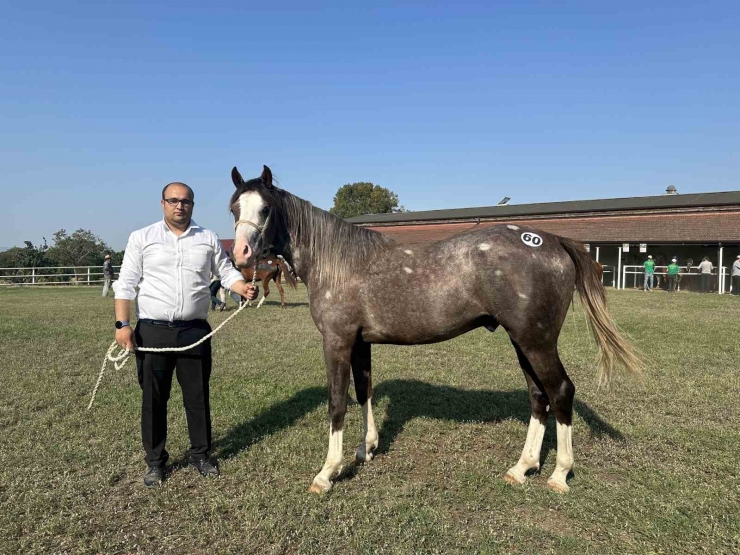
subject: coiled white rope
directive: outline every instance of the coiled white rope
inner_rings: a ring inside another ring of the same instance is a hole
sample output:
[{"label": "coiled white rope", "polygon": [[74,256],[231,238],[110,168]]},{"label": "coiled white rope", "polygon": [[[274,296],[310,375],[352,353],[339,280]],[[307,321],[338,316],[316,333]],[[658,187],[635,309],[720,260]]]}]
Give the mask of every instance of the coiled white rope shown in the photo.
[{"label": "coiled white rope", "polygon": [[[106,354],[96,383],[92,392],[90,401],[86,410],[90,410],[94,402],[99,387],[105,372],[108,361],[112,361],[117,371],[121,370],[125,365],[128,360],[131,353],[129,349],[122,350],[116,355],[113,354],[117,346],[117,342],[113,341]],[[174,348],[151,348],[137,347],[136,350],[140,352],[183,352],[198,346],[208,340],[213,336],[225,325],[245,308],[247,307],[247,301],[244,301],[239,308],[215,329],[198,341],[189,346]],[[257,264],[255,264],[255,270],[251,285],[254,286],[256,282],[257,269]],[[260,308],[265,299],[264,294],[256,308]]]}]

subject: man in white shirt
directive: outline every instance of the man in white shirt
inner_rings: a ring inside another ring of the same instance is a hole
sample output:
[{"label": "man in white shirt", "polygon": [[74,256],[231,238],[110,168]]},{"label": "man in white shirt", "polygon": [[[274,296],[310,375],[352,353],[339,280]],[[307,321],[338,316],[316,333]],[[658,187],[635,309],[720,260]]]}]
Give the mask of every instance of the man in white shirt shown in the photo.
[{"label": "man in white shirt", "polygon": [[[162,192],[163,220],[132,233],[129,238],[118,280],[114,283],[116,322],[115,339],[120,346],[133,351],[136,346],[166,348],[189,346],[210,333],[212,327],[206,322],[210,300],[210,274],[219,276],[224,286],[249,299],[257,298],[258,289],[245,282],[240,272],[234,268],[226,255],[216,234],[197,225],[192,219],[194,196],[192,189],[183,183],[175,182],[167,185]],[[142,391],[142,437],[148,468],[143,480],[147,487],[153,487],[163,482],[168,454],[165,448],[167,429],[167,405],[174,370],[182,390],[191,445],[187,462],[205,476],[218,476],[218,468],[209,458],[211,445],[211,422],[209,398],[209,381],[211,370],[211,340],[185,352],[156,353],[136,352],[138,378]],[[133,331],[129,324],[131,301],[137,298],[137,326]]]},{"label": "man in white shirt", "polygon": [[706,293],[711,291],[711,280],[712,276],[713,266],[711,262],[706,255],[698,266],[701,272],[701,292]]},{"label": "man in white shirt", "polygon": [[735,261],[732,266],[731,282],[732,294],[735,295],[740,295],[740,255],[738,255]]}]

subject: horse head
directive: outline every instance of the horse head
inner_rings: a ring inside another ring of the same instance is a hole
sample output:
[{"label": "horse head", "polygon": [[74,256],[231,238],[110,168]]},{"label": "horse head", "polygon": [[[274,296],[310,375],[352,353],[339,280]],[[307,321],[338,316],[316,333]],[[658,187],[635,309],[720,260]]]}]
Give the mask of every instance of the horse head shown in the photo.
[{"label": "horse head", "polygon": [[235,219],[235,239],[233,249],[236,265],[240,268],[254,265],[258,256],[267,253],[271,245],[275,244],[276,250],[280,252],[279,246],[280,242],[278,230],[280,222],[280,218],[276,204],[278,190],[273,184],[272,171],[264,165],[261,177],[245,181],[235,166],[231,174],[236,190],[231,198],[229,208]]}]

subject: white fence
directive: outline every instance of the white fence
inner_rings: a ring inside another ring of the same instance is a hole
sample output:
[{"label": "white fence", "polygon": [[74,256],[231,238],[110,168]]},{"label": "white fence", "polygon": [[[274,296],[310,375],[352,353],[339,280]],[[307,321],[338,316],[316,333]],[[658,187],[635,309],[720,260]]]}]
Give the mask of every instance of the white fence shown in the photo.
[{"label": "white fence", "polygon": [[[0,286],[26,286],[41,285],[46,286],[69,285],[95,285],[103,283],[103,266],[68,266],[66,267],[6,268],[0,268]],[[114,272],[118,273],[120,266],[114,266]]]},{"label": "white fence", "polygon": [[[644,269],[642,265],[626,265],[622,267],[622,278],[620,284],[620,289],[626,289],[630,281],[633,288],[642,288],[644,281]],[[732,291],[729,281],[730,273],[728,267],[715,267],[712,273],[711,287],[712,291],[716,288],[719,294]],[[687,271],[687,267],[682,266],[679,273],[684,289],[689,282],[694,290],[699,290],[698,280],[701,275],[698,266],[692,267]],[[655,266],[655,279],[662,278],[667,270],[667,266]],[[685,281],[689,279],[693,282]],[[628,279],[631,274],[632,278]]]}]

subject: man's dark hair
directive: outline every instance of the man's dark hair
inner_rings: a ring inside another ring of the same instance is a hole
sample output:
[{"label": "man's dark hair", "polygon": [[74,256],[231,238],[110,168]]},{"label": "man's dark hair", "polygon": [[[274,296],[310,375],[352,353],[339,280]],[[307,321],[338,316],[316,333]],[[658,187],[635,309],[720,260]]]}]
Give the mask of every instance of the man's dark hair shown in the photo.
[{"label": "man's dark hair", "polygon": [[187,185],[181,182],[173,182],[168,184],[163,188],[162,193],[162,200],[165,200],[166,190],[171,186],[175,185],[185,187],[189,192],[191,200],[194,200],[194,193],[192,189]]}]

